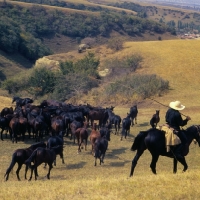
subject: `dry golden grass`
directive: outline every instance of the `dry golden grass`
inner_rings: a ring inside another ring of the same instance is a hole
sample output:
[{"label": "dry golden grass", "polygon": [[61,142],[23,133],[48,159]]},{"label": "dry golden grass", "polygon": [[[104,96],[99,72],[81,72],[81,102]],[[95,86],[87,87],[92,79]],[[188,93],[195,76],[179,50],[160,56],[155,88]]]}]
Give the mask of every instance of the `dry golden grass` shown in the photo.
[{"label": "dry golden grass", "polygon": [[[172,159],[164,157],[160,157],[157,164],[157,175],[153,175],[149,168],[151,160],[150,152],[146,151],[139,160],[133,177],[129,178],[131,162],[136,152],[129,151],[135,136],[142,130],[147,130],[149,127],[149,120],[156,109],[160,109],[161,120],[160,124],[164,124],[164,118],[167,107],[161,105],[149,99],[138,102],[139,115],[138,113],[138,124],[131,128],[131,134],[126,140],[120,141],[119,135],[112,134],[107,153],[105,157],[105,163],[101,166],[94,167],[94,159],[90,152],[91,147],[88,143],[88,150],[77,154],[77,146],[72,143],[69,138],[65,138],[64,156],[66,164],[61,164],[61,159],[57,157],[57,166],[52,169],[51,174],[51,180],[46,180],[47,169],[43,169],[43,165],[38,168],[39,176],[38,181],[33,180],[30,182],[24,180],[24,165],[20,172],[21,182],[17,181],[15,173],[16,165],[7,182],[4,182],[4,174],[10,163],[13,151],[18,148],[25,148],[34,142],[27,139],[25,143],[21,142],[13,145],[9,139],[0,142],[0,161],[1,165],[0,172],[0,177],[2,177],[0,199],[51,199],[115,199],[125,200],[136,199],[148,200],[173,199],[199,199],[200,192],[199,188],[200,180],[200,149],[196,145],[192,143],[190,149],[190,153],[186,158],[189,168],[186,173],[182,173],[182,165],[178,163],[178,171],[175,176],[172,172],[173,164]],[[192,120],[189,122],[187,127],[193,124],[199,124],[199,115],[200,111],[199,100],[199,66],[200,60],[199,53],[200,49],[199,40],[187,41],[177,40],[169,41],[141,42],[126,42],[122,51],[114,53],[109,51],[107,55],[104,51],[104,56],[100,57],[102,62],[108,58],[121,57],[135,53],[141,54],[143,58],[142,68],[136,72],[139,73],[157,74],[163,78],[169,80],[171,89],[168,94],[161,97],[153,97],[158,101],[166,105],[171,101],[179,100],[187,107],[182,113],[191,116]],[[117,106],[114,111],[123,118],[129,110],[129,106]],[[10,98],[4,97],[0,97],[0,104],[2,108],[6,106],[12,106]]]},{"label": "dry golden grass", "polygon": [[[90,152],[91,147],[88,143],[88,150],[77,154],[77,146],[72,143],[69,138],[65,138],[65,145],[64,152],[65,164],[61,164],[61,159],[57,157],[57,166],[52,169],[50,181],[46,179],[47,169],[44,169],[42,164],[38,169],[39,175],[38,180],[29,182],[24,179],[24,165],[20,172],[21,182],[18,182],[15,174],[16,166],[10,176],[8,181],[4,182],[3,177],[7,168],[10,163],[13,151],[18,148],[24,148],[30,145],[33,141],[28,140],[24,143],[20,142],[16,144],[12,144],[8,139],[0,142],[1,147],[0,152],[0,163],[1,161],[0,176],[2,177],[0,199],[4,200],[11,199],[21,199],[19,200],[32,199],[36,200],[40,198],[45,200],[50,199],[54,200],[59,199],[93,199],[97,200],[104,199],[118,199],[122,200],[137,199],[150,200],[171,199],[197,199],[200,194],[198,187],[200,183],[200,172],[199,170],[200,162],[199,158],[200,154],[199,147],[193,144],[191,146],[189,155],[186,157],[189,168],[187,172],[182,173],[182,166],[178,163],[178,171],[175,176],[172,172],[173,161],[170,158],[160,157],[157,166],[158,175],[153,175],[149,168],[151,158],[150,154],[147,150],[139,160],[133,177],[129,178],[131,162],[136,152],[129,151],[134,138],[140,130],[146,130],[149,126],[148,122],[153,110],[147,107],[144,109],[140,103],[139,109],[138,124],[131,128],[131,134],[126,140],[120,141],[119,135],[112,134],[108,149],[106,155],[104,164],[94,167],[94,158]],[[123,117],[127,114],[128,107],[116,107],[115,112]],[[30,172],[27,173],[29,178]],[[161,122],[163,124],[163,116]]]}]

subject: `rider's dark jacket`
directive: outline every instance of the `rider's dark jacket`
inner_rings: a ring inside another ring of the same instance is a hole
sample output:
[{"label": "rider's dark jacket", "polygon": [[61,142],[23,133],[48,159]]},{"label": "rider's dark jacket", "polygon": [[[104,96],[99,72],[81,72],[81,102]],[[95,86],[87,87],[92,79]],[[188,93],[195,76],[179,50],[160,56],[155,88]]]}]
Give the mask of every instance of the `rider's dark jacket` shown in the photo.
[{"label": "rider's dark jacket", "polygon": [[180,131],[180,127],[186,125],[188,121],[187,119],[183,120],[179,111],[177,110],[175,110],[171,108],[169,108],[166,114],[165,118],[168,125],[178,131]]}]

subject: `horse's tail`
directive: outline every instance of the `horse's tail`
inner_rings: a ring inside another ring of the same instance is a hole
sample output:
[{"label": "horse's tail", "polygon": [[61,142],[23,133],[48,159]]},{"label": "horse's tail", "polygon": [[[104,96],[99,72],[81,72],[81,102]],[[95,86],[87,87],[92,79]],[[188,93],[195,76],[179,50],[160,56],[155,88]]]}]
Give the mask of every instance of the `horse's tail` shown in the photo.
[{"label": "horse's tail", "polygon": [[148,133],[147,131],[143,131],[139,132],[139,133],[136,137],[132,145],[131,150],[134,151],[138,149],[140,144],[141,144],[142,141],[143,143],[144,139]]},{"label": "horse's tail", "polygon": [[13,168],[16,163],[16,153],[14,153],[12,157],[12,161],[11,161],[10,165],[6,171],[5,176],[4,174],[4,178],[6,175],[8,177],[9,174]]},{"label": "horse's tail", "polygon": [[37,153],[37,149],[35,150],[34,150],[30,157],[25,161],[25,165],[28,166],[32,165],[31,164],[31,162],[33,162]]}]

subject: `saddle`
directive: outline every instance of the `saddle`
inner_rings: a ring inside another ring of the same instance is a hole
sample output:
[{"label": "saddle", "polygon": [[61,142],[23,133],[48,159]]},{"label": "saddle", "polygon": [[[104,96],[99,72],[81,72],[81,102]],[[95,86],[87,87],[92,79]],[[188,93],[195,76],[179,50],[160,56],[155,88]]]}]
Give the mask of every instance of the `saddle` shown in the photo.
[{"label": "saddle", "polygon": [[166,151],[169,152],[170,150],[170,146],[174,146],[180,144],[181,142],[180,138],[174,133],[176,132],[175,129],[171,128],[168,124],[163,124],[165,125],[159,126],[156,128],[158,129],[165,132],[165,137]]}]

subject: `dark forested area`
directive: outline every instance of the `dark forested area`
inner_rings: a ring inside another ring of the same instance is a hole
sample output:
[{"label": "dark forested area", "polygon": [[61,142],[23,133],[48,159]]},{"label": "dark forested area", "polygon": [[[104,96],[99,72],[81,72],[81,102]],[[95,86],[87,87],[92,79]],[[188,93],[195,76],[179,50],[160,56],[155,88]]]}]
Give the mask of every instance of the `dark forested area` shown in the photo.
[{"label": "dark forested area", "polygon": [[12,53],[17,51],[27,58],[34,61],[39,58],[54,53],[42,43],[42,38],[51,34],[55,34],[57,33],[76,38],[94,37],[100,35],[107,38],[113,30],[130,36],[141,35],[147,30],[159,33],[172,32],[172,28],[162,23],[160,23],[139,17],[127,14],[125,12],[119,13],[107,10],[108,11],[101,11],[99,15],[72,13],[64,13],[58,9],[52,10],[48,10],[39,5],[33,6],[29,8],[10,4],[6,4],[6,6],[0,7],[0,48],[6,52]]}]

